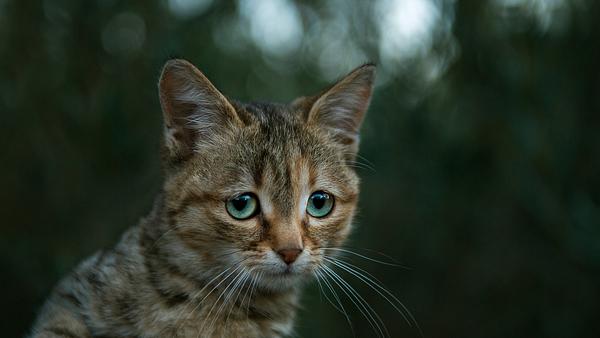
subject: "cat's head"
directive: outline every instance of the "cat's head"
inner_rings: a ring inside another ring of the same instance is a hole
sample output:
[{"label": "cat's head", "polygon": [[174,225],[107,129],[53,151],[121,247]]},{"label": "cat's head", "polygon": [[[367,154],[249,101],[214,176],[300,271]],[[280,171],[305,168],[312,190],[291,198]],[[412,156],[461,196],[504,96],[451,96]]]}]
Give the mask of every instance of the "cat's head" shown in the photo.
[{"label": "cat's head", "polygon": [[166,216],[169,227],[168,241],[162,244],[182,270],[204,279],[224,271],[243,274],[265,288],[275,291],[293,287],[322,263],[324,248],[340,246],[348,235],[357,204],[359,181],[352,164],[358,149],[358,133],[372,93],[375,67],[371,64],[363,65],[320,94],[312,97],[302,97],[289,104],[243,103],[228,99],[216,89],[202,73],[186,60],[170,60],[164,67],[158,86],[164,119],[164,137],[163,158],[166,174],[164,189]]}]

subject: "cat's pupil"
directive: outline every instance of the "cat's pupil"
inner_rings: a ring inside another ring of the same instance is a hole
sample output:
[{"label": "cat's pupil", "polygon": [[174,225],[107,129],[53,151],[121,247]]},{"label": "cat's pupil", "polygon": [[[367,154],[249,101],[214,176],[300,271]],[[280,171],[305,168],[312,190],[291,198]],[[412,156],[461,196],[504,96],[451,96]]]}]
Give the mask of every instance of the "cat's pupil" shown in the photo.
[{"label": "cat's pupil", "polygon": [[320,209],[323,208],[324,204],[325,204],[326,200],[325,196],[321,195],[315,195],[312,200],[313,201],[313,205],[316,209]]},{"label": "cat's pupil", "polygon": [[235,209],[239,211],[243,211],[246,206],[248,202],[248,197],[246,196],[242,196],[238,198],[232,200],[232,203]]}]

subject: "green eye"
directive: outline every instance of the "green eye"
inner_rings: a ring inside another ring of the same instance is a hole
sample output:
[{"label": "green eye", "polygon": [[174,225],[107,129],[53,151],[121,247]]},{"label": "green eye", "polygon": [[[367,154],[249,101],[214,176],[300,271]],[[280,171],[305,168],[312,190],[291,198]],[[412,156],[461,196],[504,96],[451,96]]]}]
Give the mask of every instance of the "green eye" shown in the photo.
[{"label": "green eye", "polygon": [[234,218],[240,220],[247,219],[256,215],[259,209],[257,197],[251,193],[244,193],[231,199],[226,202],[226,209],[229,214]]},{"label": "green eye", "polygon": [[330,213],[333,208],[334,204],[334,197],[323,191],[316,191],[309,197],[306,210],[312,216],[317,218],[321,218],[326,216]]}]

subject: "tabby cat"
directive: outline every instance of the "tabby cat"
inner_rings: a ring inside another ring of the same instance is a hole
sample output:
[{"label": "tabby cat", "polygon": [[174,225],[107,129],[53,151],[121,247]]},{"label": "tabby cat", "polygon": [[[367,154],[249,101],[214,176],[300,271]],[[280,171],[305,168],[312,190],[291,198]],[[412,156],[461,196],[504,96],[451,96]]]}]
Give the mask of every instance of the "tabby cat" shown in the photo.
[{"label": "tabby cat", "polygon": [[42,309],[32,330],[31,337],[282,337],[291,335],[302,282],[312,279],[325,262],[327,249],[339,247],[349,234],[358,196],[359,180],[352,165],[358,149],[359,129],[372,94],[375,68],[371,63],[361,66],[318,95],[298,98],[289,104],[245,103],[225,98],[198,69],[185,60],[170,60],[165,65],[159,81],[159,92],[164,121],[164,141],[162,147],[164,184],[151,212],[136,226],[129,229],[113,249],[96,253],[78,266],[73,273],[60,282]]}]

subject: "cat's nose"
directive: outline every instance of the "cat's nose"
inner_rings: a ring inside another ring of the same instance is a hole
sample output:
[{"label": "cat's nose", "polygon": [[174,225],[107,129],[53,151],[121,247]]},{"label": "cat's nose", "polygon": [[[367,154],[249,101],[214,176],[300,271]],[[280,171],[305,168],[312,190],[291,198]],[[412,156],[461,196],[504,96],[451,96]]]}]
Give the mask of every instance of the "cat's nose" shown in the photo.
[{"label": "cat's nose", "polygon": [[301,253],[303,249],[290,248],[292,249],[282,249],[277,251],[277,252],[285,263],[289,265],[293,263],[298,257]]}]

